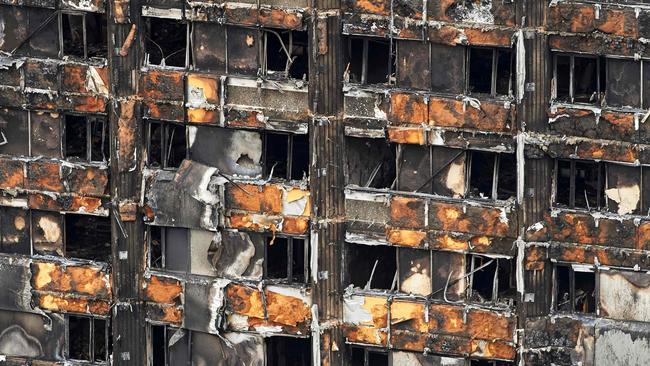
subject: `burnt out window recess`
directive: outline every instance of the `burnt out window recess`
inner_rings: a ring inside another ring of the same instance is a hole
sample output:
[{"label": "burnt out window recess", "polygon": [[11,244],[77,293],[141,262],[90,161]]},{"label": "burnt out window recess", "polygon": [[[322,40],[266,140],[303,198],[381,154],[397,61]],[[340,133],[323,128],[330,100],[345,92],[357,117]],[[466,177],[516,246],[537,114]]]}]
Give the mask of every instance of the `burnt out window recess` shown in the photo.
[{"label": "burnt out window recess", "polygon": [[148,352],[150,356],[151,366],[164,366],[189,365],[191,359],[192,331],[187,330],[180,328],[176,328],[164,325],[160,325],[150,324],[149,329],[149,335]]},{"label": "burnt out window recess", "polygon": [[60,13],[60,21],[59,40],[62,45],[61,51],[63,56],[71,56],[76,58],[107,57],[107,22],[106,15],[99,13],[84,12],[82,13]]},{"label": "burnt out window recess", "polygon": [[390,144],[387,140],[383,139],[346,137],[346,176],[347,184],[356,185],[362,187],[394,189],[396,183],[396,149],[394,144]]},{"label": "burnt out window recess", "polygon": [[304,239],[288,237],[280,237],[276,236],[266,238],[264,269],[264,279],[277,280],[283,283],[305,283],[308,277],[309,251]]},{"label": "burnt out window recess", "polygon": [[368,347],[349,346],[350,361],[350,366],[389,366],[389,352],[379,349],[375,349]]},{"label": "burnt out window recess", "polygon": [[179,167],[182,162],[187,156],[187,148],[186,129],[184,125],[150,120],[147,125],[147,165],[154,168],[173,169]]},{"label": "burnt out window recess", "polygon": [[516,286],[514,274],[514,262],[508,258],[495,258],[477,255],[468,255],[466,262],[468,276],[468,281],[467,296],[469,301],[482,303],[495,302],[512,302],[516,297]]},{"label": "burnt out window recess", "polygon": [[[468,63],[467,94],[487,94],[491,96],[503,95],[508,96],[512,96],[513,84],[513,77],[512,68],[514,55],[510,48],[493,48],[469,47],[467,54]],[[433,56],[433,62],[435,62],[435,53]]]},{"label": "burnt out window recess", "polygon": [[7,207],[0,206],[0,252],[6,253],[30,255],[32,250],[30,240],[30,222],[27,210],[21,208]]},{"label": "burnt out window recess", "polygon": [[348,243],[346,243],[346,261],[347,269],[346,273],[348,277],[347,282],[355,287],[367,290],[373,289],[380,290],[394,290],[397,285],[398,276],[397,263],[397,248],[392,246],[386,246],[380,245],[376,246]]},{"label": "burnt out window recess", "polygon": [[66,349],[67,359],[79,361],[86,361],[103,363],[109,360],[110,348],[110,329],[108,320],[98,318],[82,316],[66,315],[67,322],[68,340]]},{"label": "burnt out window recess", "polygon": [[190,230],[183,228],[157,226],[149,225],[147,231],[147,240],[149,248],[149,267],[155,269],[164,269],[170,271],[188,272],[190,267],[189,247],[190,239]]},{"label": "burnt out window recess", "polygon": [[266,132],[264,136],[263,157],[264,175],[270,178],[277,178],[295,180],[301,180],[307,177],[309,173],[309,143],[307,135],[278,133]]},{"label": "burnt out window recess", "polygon": [[66,114],[64,117],[64,155],[66,159],[81,160],[91,162],[104,162],[108,160],[109,156],[109,146],[108,123],[105,116],[94,116]]},{"label": "burnt out window recess", "polygon": [[395,54],[392,43],[388,40],[364,38],[353,37],[349,37],[347,42],[344,78],[346,82],[365,85],[374,84],[392,84],[395,61]]},{"label": "burnt out window recess", "polygon": [[110,261],[111,251],[111,227],[110,218],[78,214],[64,214],[64,220],[65,232],[64,247],[65,257],[107,262]]},{"label": "burnt out window recess", "polygon": [[471,359],[469,363],[469,366],[512,366],[513,364],[512,362],[508,361],[499,360],[475,359]]},{"label": "burnt out window recess", "polygon": [[151,17],[146,17],[144,23],[145,32],[143,33],[145,50],[145,65],[166,66],[180,67],[185,68],[190,54],[187,47],[189,36],[189,29],[187,25],[176,20]]},{"label": "burnt out window recess", "polygon": [[307,366],[312,365],[311,355],[312,343],[310,338],[303,338],[284,336],[274,336],[265,338],[266,358],[266,366]]},{"label": "burnt out window recess", "polygon": [[480,151],[469,151],[469,169],[468,173],[469,177],[468,196],[478,198],[497,200],[505,200],[516,196],[516,159],[514,154],[497,153]]},{"label": "burnt out window recess", "polygon": [[578,208],[592,210],[597,210],[605,208],[605,201],[603,195],[605,184],[605,172],[606,164],[599,162],[564,160],[558,159],[555,163],[555,203],[560,206],[571,208]]},{"label": "burnt out window recess", "polygon": [[571,103],[600,104],[601,100],[606,88],[606,67],[605,59],[601,57],[563,54],[556,54],[554,57],[554,71],[552,83],[552,99],[559,101]]},{"label": "burnt out window recess", "polygon": [[650,61],[646,60],[622,59],[606,58],[606,87],[604,103],[608,106],[624,108],[645,109],[650,108]]},{"label": "burnt out window recess", "polygon": [[294,31],[268,30],[263,31],[263,40],[261,54],[262,58],[262,74],[269,77],[277,76],[281,78],[287,78],[307,80],[309,72],[308,67],[308,37],[307,32],[301,31]]},{"label": "burnt out window recess", "polygon": [[554,304],[555,310],[560,312],[591,313],[596,313],[597,306],[596,302],[597,296],[596,292],[597,288],[596,279],[596,274],[591,266],[564,264],[557,263],[554,267],[554,280],[553,284],[554,292]]}]

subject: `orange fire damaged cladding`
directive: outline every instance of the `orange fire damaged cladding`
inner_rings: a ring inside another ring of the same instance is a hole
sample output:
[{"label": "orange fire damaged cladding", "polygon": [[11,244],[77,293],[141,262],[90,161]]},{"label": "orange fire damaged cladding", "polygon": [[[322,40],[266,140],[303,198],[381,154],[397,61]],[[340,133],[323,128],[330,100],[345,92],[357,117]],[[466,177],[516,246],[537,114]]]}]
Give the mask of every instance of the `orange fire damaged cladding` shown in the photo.
[{"label": "orange fire damaged cladding", "polygon": [[47,162],[35,161],[29,163],[27,167],[27,189],[57,192],[63,192],[65,188],[62,182],[61,171],[61,165],[55,162]]},{"label": "orange fire damaged cladding", "polygon": [[421,228],[425,226],[426,206],[426,201],[419,198],[394,196],[390,202],[390,225],[403,228]]},{"label": "orange fire damaged cladding", "polygon": [[119,113],[117,137],[118,141],[118,163],[121,171],[127,171],[134,165],[136,150],[136,141],[137,121],[134,117],[134,109],[136,104],[135,100],[131,99],[129,100],[120,102],[120,109]]},{"label": "orange fire damaged cladding", "polygon": [[627,113],[603,110],[599,115],[596,115],[593,110],[585,109],[563,108],[556,108],[548,113],[550,119],[553,119],[552,126],[553,130],[559,133],[570,135],[621,141],[635,142],[637,134],[635,127],[635,117],[634,113]]},{"label": "orange fire damaged cladding", "polygon": [[388,135],[388,139],[392,142],[404,144],[409,144],[424,145],[427,141],[426,132],[423,128],[417,127],[401,127],[388,126],[387,131]]},{"label": "orange fire damaged cladding", "polygon": [[108,169],[100,169],[92,167],[87,167],[83,169],[73,169],[68,176],[68,181],[70,185],[70,191],[74,192],[77,194],[86,196],[102,196],[106,194],[108,189]]},{"label": "orange fire damaged cladding", "polygon": [[183,101],[183,78],[184,74],[180,71],[164,71],[152,69],[147,72],[140,73],[139,94],[142,98],[157,100],[166,100]]},{"label": "orange fire damaged cladding", "polygon": [[[206,103],[215,106],[219,103],[218,86],[218,79],[214,76],[210,76],[194,74],[188,74],[187,79],[188,101],[191,102],[195,100],[200,99],[202,103]],[[217,110],[211,110],[194,106],[195,108],[188,108],[187,111],[188,121],[196,123],[217,123],[219,114]]]},{"label": "orange fire damaged cladding", "polygon": [[34,294],[34,297],[37,301],[39,307],[46,310],[56,311],[60,311],[100,315],[107,315],[110,309],[109,301],[74,297],[72,296],[45,294]]},{"label": "orange fire damaged cladding", "polygon": [[297,29],[301,28],[303,21],[303,15],[302,13],[279,8],[274,8],[260,7],[258,15],[258,20],[259,24],[266,27],[270,27],[288,29]]},{"label": "orange fire damaged cladding", "polygon": [[588,34],[579,34],[574,36],[562,35],[549,35],[548,39],[549,47],[553,50],[568,52],[580,52],[592,54],[604,54],[633,57],[637,54],[645,57],[650,56],[650,52],[644,44],[638,41],[620,37],[609,36],[598,33],[592,33]]},{"label": "orange fire damaged cladding", "polygon": [[576,33],[587,33],[598,31],[617,36],[622,36],[634,38],[638,38],[638,19],[633,8],[624,8],[614,9],[607,7],[601,7],[597,10],[595,5],[589,5],[570,3],[561,3],[554,6],[550,6],[548,10],[547,21],[547,26],[549,30]]},{"label": "orange fire damaged cladding", "polygon": [[[265,299],[262,298],[262,293],[257,289],[236,284],[230,284],[226,290],[226,301],[228,310],[233,313],[249,317],[248,321],[250,326],[263,325],[279,325],[289,327],[289,330],[297,328],[304,328],[309,325],[311,317],[310,307],[302,299],[278,293],[265,289],[264,292]],[[267,317],[265,319],[265,304]],[[261,324],[260,320],[265,320]]]},{"label": "orange fire damaged cladding", "polygon": [[431,304],[428,310],[428,322],[425,317],[427,310],[424,303],[403,299],[395,299],[389,305],[387,297],[365,296],[361,307],[371,315],[372,321],[363,321],[358,324],[346,324],[346,337],[353,342],[381,345],[386,345],[388,308],[390,305],[390,343],[393,348],[422,352],[426,348],[438,348],[436,345],[441,337],[456,346],[446,348],[443,353],[468,353],[482,357],[489,357],[505,359],[515,359],[514,337],[515,317],[488,310],[469,308],[463,305]]},{"label": "orange fire damaged cladding", "polygon": [[109,273],[101,269],[100,267],[61,265],[49,262],[34,262],[32,265],[32,286],[35,290],[55,292],[70,293],[100,297],[110,298],[111,294],[111,282]]},{"label": "orange fire damaged cladding", "polygon": [[144,287],[145,296],[146,300],[158,303],[177,305],[181,304],[181,295],[183,291],[183,287],[180,281],[170,278],[152,275],[143,285]]},{"label": "orange fire damaged cladding", "polygon": [[391,97],[391,105],[389,119],[394,124],[415,124],[442,127],[477,129],[496,132],[511,132],[514,125],[514,107],[506,109],[503,102],[494,102],[482,101],[480,109],[472,107],[459,100],[429,96],[415,94],[393,93]]},{"label": "orange fire damaged cladding", "polygon": [[25,187],[24,174],[24,163],[20,161],[17,161],[9,159],[0,159],[0,189],[21,189]]},{"label": "orange fire damaged cladding", "polygon": [[254,212],[265,213],[278,214],[282,212],[282,191],[279,186],[271,185],[238,184],[238,186],[231,184],[226,184],[226,202],[227,208]]},{"label": "orange fire damaged cladding", "polygon": [[431,42],[441,44],[453,46],[462,45],[490,46],[499,47],[510,47],[512,43],[512,37],[514,33],[513,29],[493,28],[483,28],[461,27],[453,25],[447,24],[439,27],[429,27],[427,30],[428,37]]},{"label": "orange fire damaged cladding", "polygon": [[106,201],[100,198],[79,196],[68,194],[69,195],[62,194],[54,198],[46,194],[30,193],[28,199],[28,204],[29,208],[34,209],[53,211],[82,212],[90,214],[100,214],[101,211],[106,209]]},{"label": "orange fire damaged cladding", "polygon": [[70,92],[86,94],[87,93],[93,93],[86,89],[88,68],[93,67],[104,83],[104,85],[109,85],[108,71],[107,67],[92,66],[77,64],[66,64],[63,66],[62,89],[65,92]]},{"label": "orange fire damaged cladding", "polygon": [[431,219],[429,223],[431,228],[439,230],[451,231],[481,235],[498,236],[515,236],[514,231],[517,223],[511,221],[515,218],[512,213],[506,213],[504,209],[470,206],[464,207],[458,204],[437,203],[433,203],[429,208]]}]

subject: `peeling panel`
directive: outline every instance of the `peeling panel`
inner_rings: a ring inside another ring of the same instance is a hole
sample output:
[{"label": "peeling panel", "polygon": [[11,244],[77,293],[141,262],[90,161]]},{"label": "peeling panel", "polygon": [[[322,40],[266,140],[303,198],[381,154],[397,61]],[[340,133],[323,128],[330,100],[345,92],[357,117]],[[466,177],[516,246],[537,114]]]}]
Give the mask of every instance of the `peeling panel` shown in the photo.
[{"label": "peeling panel", "polygon": [[189,126],[190,141],[189,152],[191,158],[200,163],[216,167],[225,174],[255,178],[262,175],[262,137],[260,133],[253,131],[235,130],[215,127]]},{"label": "peeling panel", "polygon": [[633,320],[646,322],[650,320],[650,304],[650,277],[647,273],[641,272],[615,271],[611,270],[598,273],[600,310],[602,316],[622,320]]},{"label": "peeling panel", "polygon": [[[66,330],[65,321],[63,316],[59,314],[51,314],[47,318],[39,314],[31,314],[19,312],[4,311],[0,311],[0,352],[5,356],[23,357],[32,358],[40,358],[46,360],[59,361],[63,359],[63,354],[65,346]],[[37,365],[38,360],[33,365]]]}]

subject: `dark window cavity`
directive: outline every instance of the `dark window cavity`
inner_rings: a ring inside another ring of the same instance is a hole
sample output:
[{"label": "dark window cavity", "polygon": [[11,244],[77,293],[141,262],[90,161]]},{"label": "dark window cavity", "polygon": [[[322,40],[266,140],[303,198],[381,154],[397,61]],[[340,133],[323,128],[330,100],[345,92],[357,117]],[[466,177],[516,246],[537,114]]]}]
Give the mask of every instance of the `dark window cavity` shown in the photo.
[{"label": "dark window cavity", "polygon": [[67,359],[96,362],[104,362],[108,360],[109,350],[109,328],[107,325],[107,320],[82,316],[67,315],[68,325]]},{"label": "dark window cavity", "polygon": [[266,242],[265,269],[264,279],[280,280],[287,283],[304,283],[307,277],[308,252],[304,239],[285,237],[269,237]]},{"label": "dark window cavity", "polygon": [[394,53],[391,49],[391,43],[384,40],[378,40],[363,38],[352,38],[348,38],[346,53],[345,79],[351,83],[366,84],[382,84],[389,83],[393,71],[395,60]]},{"label": "dark window cavity", "polygon": [[72,158],[92,162],[99,161],[107,161],[109,157],[109,146],[108,125],[104,116],[89,116],[68,114],[64,116],[65,124],[64,132],[65,138],[64,152],[66,158]]},{"label": "dark window cavity", "polygon": [[106,217],[102,217],[74,214],[64,214],[65,222],[65,253],[67,257],[101,261],[110,261],[111,251],[111,228],[110,219]]},{"label": "dark window cavity", "polygon": [[397,255],[395,247],[387,246],[374,246],[346,243],[347,273],[349,277],[347,282],[357,287],[365,289],[379,289],[390,290],[394,289],[397,278]]},{"label": "dark window cavity", "polygon": [[278,75],[282,78],[288,78],[308,80],[308,37],[307,32],[295,31],[265,30],[263,34],[263,40],[262,61],[263,73],[268,76]]},{"label": "dark window cavity", "polygon": [[265,135],[264,148],[264,175],[284,179],[300,180],[308,176],[309,172],[309,143],[307,135],[301,135],[274,133],[267,132]]},{"label": "dark window cavity", "polygon": [[555,307],[557,311],[565,312],[592,313],[596,313],[596,297],[595,293],[596,285],[596,278],[595,274],[591,269],[580,266],[558,264],[554,267]]},{"label": "dark window cavity", "polygon": [[186,131],[185,126],[176,124],[157,121],[149,121],[148,126],[148,132],[147,147],[148,157],[147,162],[150,167],[161,168],[177,168],[186,157],[187,153]]},{"label": "dark window cavity", "polygon": [[188,34],[187,25],[176,20],[152,17],[144,19],[144,28],[145,62],[150,65],[182,67],[186,67],[186,55]]}]

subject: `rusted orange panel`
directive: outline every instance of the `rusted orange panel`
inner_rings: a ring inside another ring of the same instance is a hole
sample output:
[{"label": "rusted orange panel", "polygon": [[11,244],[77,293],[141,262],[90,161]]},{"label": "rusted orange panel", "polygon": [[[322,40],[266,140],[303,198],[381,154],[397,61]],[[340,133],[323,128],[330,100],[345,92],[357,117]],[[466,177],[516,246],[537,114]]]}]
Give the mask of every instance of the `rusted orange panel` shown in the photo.
[{"label": "rusted orange panel", "polygon": [[25,187],[24,180],[24,163],[20,161],[17,161],[9,159],[0,159],[0,189],[21,189]]},{"label": "rusted orange panel", "polygon": [[227,216],[227,225],[229,228],[242,229],[246,229],[256,231],[262,231],[269,230],[273,232],[279,231],[283,218],[279,216],[267,216],[263,214],[252,214],[237,212],[230,212],[229,216]]},{"label": "rusted orange panel", "polygon": [[426,312],[425,304],[409,301],[394,300],[390,305],[391,327],[394,329],[410,330],[409,331],[425,333],[429,331],[429,324],[426,322],[424,317]]},{"label": "rusted orange panel", "polygon": [[79,313],[102,315],[108,314],[110,308],[110,304],[107,301],[81,298],[68,297],[50,294],[35,294],[37,301],[39,307],[46,310]]},{"label": "rusted orange panel", "polygon": [[416,94],[395,93],[391,95],[391,103],[389,115],[389,121],[399,124],[403,123],[410,124],[428,124],[428,108],[423,96]]},{"label": "rusted orange panel", "polygon": [[432,336],[426,333],[414,332],[406,330],[399,330],[392,328],[391,331],[391,346],[396,349],[417,352],[423,352],[425,348],[428,348],[428,340]]},{"label": "rusted orange panel", "polygon": [[58,192],[63,192],[65,188],[62,182],[62,178],[60,173],[61,166],[57,163],[41,161],[33,161],[28,163],[27,168],[27,185],[28,189],[49,191]]},{"label": "rusted orange panel", "polygon": [[549,7],[547,25],[549,29],[566,32],[577,33],[588,33],[598,31],[617,36],[622,36],[634,38],[638,38],[638,23],[633,9],[613,9],[605,7],[598,10],[599,16],[596,18],[596,10],[594,5],[587,5],[571,3],[564,3]]},{"label": "rusted orange panel", "polygon": [[163,316],[159,319],[162,321],[171,323],[175,324],[179,324],[182,322],[183,316],[183,311],[177,307],[173,306],[164,306],[163,309]]},{"label": "rusted orange panel", "polygon": [[428,32],[428,37],[431,42],[441,44],[452,46],[461,45],[466,37],[461,29],[450,25],[443,25],[440,27],[431,27],[427,28]]},{"label": "rusted orange panel", "polygon": [[274,8],[269,8],[261,7],[259,11],[259,23],[266,27],[270,27],[288,29],[297,29],[301,27],[302,23],[302,14],[298,12],[288,11],[284,9]]},{"label": "rusted orange panel", "polygon": [[256,289],[236,284],[231,284],[226,288],[227,307],[233,312],[242,315],[263,319],[264,317],[264,307],[260,291]]},{"label": "rusted orange panel", "polygon": [[261,128],[265,128],[266,124],[259,119],[258,120],[258,116],[261,112],[257,111],[253,111],[234,109],[228,109],[225,113],[225,117],[227,125],[231,127],[238,127]]},{"label": "rusted orange panel", "polygon": [[170,278],[157,276],[153,275],[143,284],[145,292],[145,299],[158,303],[178,305],[181,300],[181,295],[183,291],[183,287],[180,281]]},{"label": "rusted orange panel", "polygon": [[69,176],[69,182],[71,191],[81,195],[97,196],[101,196],[107,193],[108,189],[108,169],[102,169],[95,167],[85,167],[83,168],[73,168]]},{"label": "rusted orange panel", "polygon": [[464,33],[467,38],[468,44],[473,45],[503,47],[510,47],[512,42],[512,37],[514,33],[514,29],[505,29],[495,28],[491,29],[473,28],[465,28]]},{"label": "rusted orange panel", "polygon": [[390,224],[394,227],[411,228],[416,229],[425,227],[425,221],[426,211],[425,213],[426,202],[422,199],[407,197],[393,196],[390,202]]},{"label": "rusted orange panel", "polygon": [[467,127],[475,128],[485,130],[499,132],[507,132],[511,130],[512,123],[515,117],[511,115],[513,109],[506,109],[503,103],[498,103],[482,101],[480,110],[469,106],[467,106],[465,116],[465,123]]},{"label": "rusted orange panel", "polygon": [[390,2],[385,0],[355,0],[353,8],[355,12],[360,13],[380,15],[386,16],[390,15]]},{"label": "rusted orange panel", "polygon": [[230,24],[243,25],[253,26],[257,24],[258,16],[258,12],[256,8],[252,6],[246,7],[234,5],[230,5],[227,1],[224,8],[224,14],[226,19],[226,23]]},{"label": "rusted orange panel", "polygon": [[526,249],[526,257],[525,264],[526,270],[530,270],[533,271],[538,270],[542,270],[545,266],[545,262],[547,257],[547,253],[546,248],[537,246],[533,246]]},{"label": "rusted orange panel", "polygon": [[618,145],[588,141],[581,141],[578,145],[577,154],[580,158],[593,159],[599,159],[615,161],[628,162],[633,163],[638,157],[638,152],[635,150],[633,145],[617,144]]},{"label": "rusted orange panel", "polygon": [[397,229],[387,228],[387,239],[389,243],[396,245],[412,247],[423,247],[427,236],[426,232],[422,231],[402,229]]},{"label": "rusted orange panel", "polygon": [[613,41],[611,38],[596,34],[588,34],[586,35],[567,36],[565,35],[549,35],[549,46],[554,50],[569,52],[581,52],[593,54],[603,54],[625,56],[633,57],[637,52],[644,55],[649,55],[638,41],[622,40],[617,40]]},{"label": "rusted orange panel", "polygon": [[101,96],[72,96],[68,95],[64,99],[71,101],[73,111],[92,113],[102,113],[106,111],[106,98]]},{"label": "rusted orange panel", "polygon": [[512,214],[497,208],[468,206],[464,207],[462,205],[438,202],[433,202],[430,206],[429,210],[430,218],[429,224],[432,229],[495,236],[504,236],[513,235],[512,231],[516,224],[511,222],[514,218]]},{"label": "rusted orange panel", "polygon": [[127,171],[134,167],[136,156],[136,141],[137,121],[134,117],[134,112],[136,101],[132,99],[120,102],[117,137],[118,145],[118,160],[119,170],[123,172]]},{"label": "rusted orange panel", "polygon": [[516,348],[514,344],[501,341],[491,341],[475,339],[471,339],[470,352],[472,356],[480,357],[482,358],[499,359],[514,360],[516,355]]},{"label": "rusted orange panel", "polygon": [[417,127],[400,127],[389,126],[387,129],[388,135],[388,139],[392,142],[404,144],[411,144],[424,145],[426,141],[426,132],[423,128]]},{"label": "rusted orange panel", "polygon": [[513,341],[514,323],[514,318],[486,310],[471,309],[467,316],[467,330],[470,337],[475,338],[489,340],[498,340]]},{"label": "rusted orange panel", "polygon": [[32,287],[37,290],[70,293],[75,293],[94,296],[111,296],[110,276],[97,267],[62,266],[58,264],[49,262],[32,262]]},{"label": "rusted orange panel", "polygon": [[157,100],[168,100],[183,101],[183,92],[184,88],[183,83],[183,71],[174,71],[151,69],[149,71],[140,73],[140,82],[139,95],[142,97]]},{"label": "rusted orange panel", "polygon": [[277,293],[268,290],[265,290],[268,320],[280,324],[292,326],[297,326],[301,324],[306,324],[310,322],[311,314],[309,305],[299,298],[284,295]]},{"label": "rusted orange panel", "polygon": [[88,92],[85,86],[86,80],[86,74],[88,69],[88,65],[74,64],[65,64],[63,68],[62,87],[63,91],[71,92],[84,93]]},{"label": "rusted orange panel", "polygon": [[462,307],[442,304],[430,304],[429,325],[431,332],[435,333],[450,334],[462,334],[466,333],[467,329]]},{"label": "rusted orange panel", "polygon": [[635,249],[640,250],[650,250],[650,221],[642,221],[639,225],[637,232],[638,232],[636,244]]},{"label": "rusted orange panel", "polygon": [[184,121],[184,107],[180,103],[162,102],[145,101],[144,104],[147,108],[147,116],[151,118],[166,120],[171,121]]},{"label": "rusted orange panel", "polygon": [[344,328],[344,333],[346,338],[350,341],[356,343],[360,343],[378,345],[387,346],[387,341],[388,335],[385,330],[371,327],[357,326],[348,326]]},{"label": "rusted orange panel", "polygon": [[463,127],[465,118],[464,103],[453,99],[448,99],[433,97],[429,98],[429,122],[431,125],[445,127],[455,127],[459,128]]},{"label": "rusted orange panel", "polygon": [[218,85],[218,81],[217,76],[204,75],[200,74],[188,74],[187,77],[188,100],[200,100],[208,103],[215,104],[219,104]]},{"label": "rusted orange panel", "polygon": [[610,246],[634,248],[636,240],[636,228],[634,224],[631,220],[625,220],[621,221],[613,219],[599,218],[597,222],[591,215],[578,213],[567,212],[563,212],[551,218],[551,227],[553,240],[563,242],[592,245],[606,245]]},{"label": "rusted orange panel", "polygon": [[197,123],[210,123],[214,124],[219,122],[219,112],[216,110],[210,110],[198,108],[187,108],[187,114],[188,122]]},{"label": "rusted orange panel", "polygon": [[81,212],[92,214],[100,213],[98,212],[104,208],[104,203],[101,198],[91,197],[82,197],[71,195],[61,195],[55,198],[51,197],[50,195],[35,193],[29,193],[28,205],[30,209],[38,209],[52,211],[58,211]]},{"label": "rusted orange panel", "polygon": [[431,237],[432,247],[436,249],[448,250],[455,251],[465,251],[469,249],[469,243],[466,239],[450,234],[432,234]]},{"label": "rusted orange panel", "polygon": [[283,219],[282,228],[282,232],[289,234],[296,235],[301,235],[307,233],[309,228],[309,219],[305,217],[285,216]]},{"label": "rusted orange panel", "polygon": [[277,186],[269,184],[265,185],[239,184],[236,186],[232,184],[228,184],[225,189],[226,193],[226,207],[229,209],[236,209],[255,212],[279,214],[282,210],[282,190]]}]

